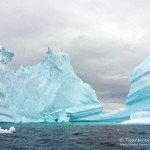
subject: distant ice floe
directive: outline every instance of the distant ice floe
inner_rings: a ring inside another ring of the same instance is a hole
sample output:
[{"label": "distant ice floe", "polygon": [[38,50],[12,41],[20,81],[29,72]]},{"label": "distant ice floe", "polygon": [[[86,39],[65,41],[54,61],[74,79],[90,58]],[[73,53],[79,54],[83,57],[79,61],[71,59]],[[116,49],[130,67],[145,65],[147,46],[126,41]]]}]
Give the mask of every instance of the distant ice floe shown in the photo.
[{"label": "distant ice floe", "polygon": [[143,112],[138,112],[134,113],[131,115],[129,120],[122,122],[122,124],[150,124],[150,112],[148,111],[141,111]]},{"label": "distant ice floe", "polygon": [[0,133],[12,133],[16,131],[15,127],[11,127],[8,129],[2,129],[0,126]]}]

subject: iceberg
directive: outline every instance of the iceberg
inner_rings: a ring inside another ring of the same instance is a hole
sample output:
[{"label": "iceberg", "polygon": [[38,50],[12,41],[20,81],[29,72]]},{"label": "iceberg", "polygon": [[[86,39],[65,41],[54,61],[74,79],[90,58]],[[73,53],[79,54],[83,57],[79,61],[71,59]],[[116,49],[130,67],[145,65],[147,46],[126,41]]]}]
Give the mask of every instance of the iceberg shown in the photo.
[{"label": "iceberg", "polygon": [[54,52],[49,49],[42,61],[36,65],[28,67],[23,67],[21,66],[17,72],[14,72],[11,61],[14,54],[2,47],[0,47],[0,122],[67,122],[71,120],[82,118],[89,116],[93,116],[102,113],[102,106],[99,101],[94,90],[93,90],[91,86],[83,82],[75,73],[70,62],[70,58],[68,54],[63,52]]}]

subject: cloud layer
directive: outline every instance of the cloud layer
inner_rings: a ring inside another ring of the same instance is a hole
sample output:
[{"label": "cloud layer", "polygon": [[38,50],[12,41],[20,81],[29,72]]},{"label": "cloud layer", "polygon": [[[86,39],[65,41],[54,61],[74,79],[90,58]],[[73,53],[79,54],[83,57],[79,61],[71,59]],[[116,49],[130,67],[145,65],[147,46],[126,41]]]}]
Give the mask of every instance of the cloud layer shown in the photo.
[{"label": "cloud layer", "polygon": [[75,71],[84,81],[92,85],[96,91],[99,98],[103,103],[114,102],[119,103],[123,103],[126,99],[130,86],[130,76],[135,66],[136,66],[149,54],[150,42],[149,43],[150,35],[150,4],[149,0],[127,0],[123,1],[117,0],[57,0],[27,0],[23,1],[17,0],[9,1],[11,0],[0,0],[0,44],[15,52],[14,63],[15,70],[21,65],[26,66],[36,64],[42,57],[47,50],[48,45],[55,50],[63,49],[70,54]]}]

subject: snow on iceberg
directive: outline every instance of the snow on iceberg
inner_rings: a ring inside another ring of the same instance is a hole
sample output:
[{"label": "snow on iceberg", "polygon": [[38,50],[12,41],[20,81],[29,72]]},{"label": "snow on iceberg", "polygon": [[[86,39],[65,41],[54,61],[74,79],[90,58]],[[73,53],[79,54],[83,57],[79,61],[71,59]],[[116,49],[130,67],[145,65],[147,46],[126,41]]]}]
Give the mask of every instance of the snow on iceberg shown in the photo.
[{"label": "snow on iceberg", "polygon": [[61,52],[53,52],[49,49],[42,61],[37,64],[37,65],[29,67],[21,67],[15,74],[11,62],[13,55],[14,54],[1,47],[0,50],[0,71],[1,75],[0,82],[0,122],[14,122],[18,121],[23,122],[51,122],[56,121],[60,122],[64,121],[65,122],[70,119],[93,115],[101,113],[102,107],[97,97],[95,92],[90,85],[85,83],[77,76],[76,76],[70,63],[70,58],[67,53]]},{"label": "snow on iceberg", "polygon": [[128,124],[126,125],[131,124],[150,124],[150,112],[148,111],[141,111],[143,112],[138,112],[134,113],[131,115],[129,120],[122,122],[122,124]]}]

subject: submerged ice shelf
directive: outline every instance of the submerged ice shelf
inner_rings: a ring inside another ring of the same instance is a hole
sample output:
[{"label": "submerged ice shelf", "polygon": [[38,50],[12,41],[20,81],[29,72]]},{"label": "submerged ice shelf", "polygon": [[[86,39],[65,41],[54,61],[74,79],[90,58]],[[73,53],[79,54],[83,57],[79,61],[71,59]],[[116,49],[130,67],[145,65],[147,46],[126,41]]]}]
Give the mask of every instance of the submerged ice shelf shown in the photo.
[{"label": "submerged ice shelf", "polygon": [[96,114],[100,114],[102,110],[102,106],[97,98],[95,91],[93,90],[91,86],[85,83],[77,76],[76,76],[70,63],[70,58],[67,53],[61,52],[53,52],[49,49],[42,61],[37,64],[37,65],[29,67],[21,67],[15,74],[12,65],[11,60],[14,54],[2,47],[0,47],[0,122],[52,122],[56,121],[61,122],[66,122],[70,119],[78,118],[88,116],[93,116]]}]

